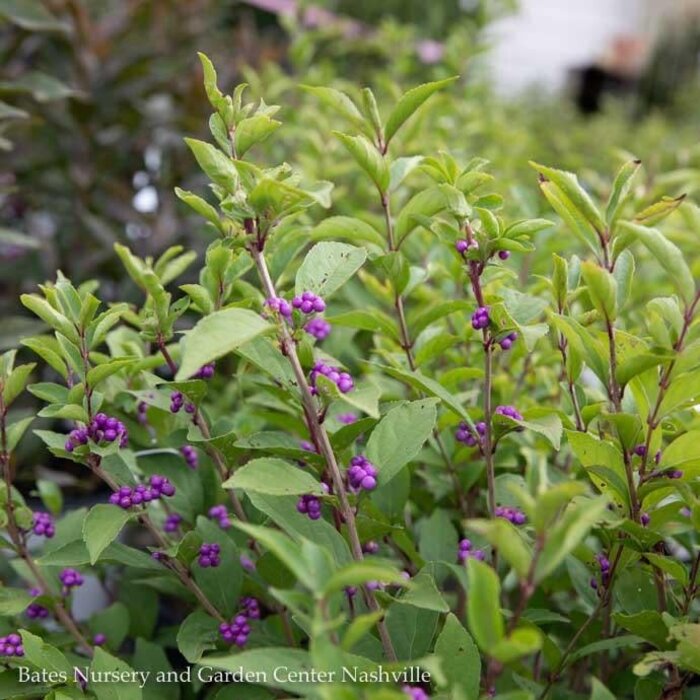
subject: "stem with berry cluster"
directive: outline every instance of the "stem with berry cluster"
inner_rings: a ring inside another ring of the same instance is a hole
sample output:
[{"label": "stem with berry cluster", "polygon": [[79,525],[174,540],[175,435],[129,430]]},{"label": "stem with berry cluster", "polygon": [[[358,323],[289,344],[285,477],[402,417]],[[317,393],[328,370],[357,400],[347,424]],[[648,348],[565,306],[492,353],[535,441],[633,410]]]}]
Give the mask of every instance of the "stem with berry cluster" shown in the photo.
[{"label": "stem with berry cluster", "polygon": [[[46,579],[27,548],[24,534],[19,527],[15,518],[12,496],[12,477],[11,456],[8,449],[7,432],[7,412],[0,389],[0,465],[2,469],[6,493],[6,501],[5,508],[8,520],[7,528],[9,536],[17,554],[23,559],[43,594],[50,595],[50,587]],[[79,647],[90,657],[93,653],[93,647],[80,630],[61,598],[52,596],[53,607],[56,618],[75,640]]]},{"label": "stem with berry cluster", "polygon": [[[325,461],[333,483],[333,489],[338,498],[341,516],[346,525],[353,558],[357,561],[362,561],[364,557],[353,510],[350,504],[340,468],[324,424],[316,408],[307,379],[297,353],[296,342],[286,325],[282,323],[279,330],[282,351],[290,363],[299,391],[306,424],[312,440],[319,450]],[[246,231],[257,233],[256,240],[250,244],[249,251],[254,261],[266,298],[277,298],[277,293],[268,269],[263,250],[266,236],[260,231],[257,223],[247,219]],[[377,623],[377,628],[385,654],[389,660],[395,661],[397,657],[383,617]],[[377,613],[381,609],[372,591],[363,585],[363,596],[369,611]]]}]

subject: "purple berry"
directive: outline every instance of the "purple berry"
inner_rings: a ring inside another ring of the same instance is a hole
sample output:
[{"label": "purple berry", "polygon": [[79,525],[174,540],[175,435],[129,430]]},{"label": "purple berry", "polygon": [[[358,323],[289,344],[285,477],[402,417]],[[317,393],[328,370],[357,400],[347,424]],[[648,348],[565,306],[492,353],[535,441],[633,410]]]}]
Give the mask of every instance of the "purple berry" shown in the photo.
[{"label": "purple berry", "polygon": [[472,328],[475,330],[479,330],[487,328],[490,322],[489,311],[489,306],[484,306],[482,307],[478,307],[476,311],[472,314],[471,321]]},{"label": "purple berry", "polygon": [[176,532],[179,528],[182,521],[182,516],[176,513],[173,513],[168,515],[165,521],[163,528],[165,532],[170,533]]},{"label": "purple berry", "polygon": [[207,568],[209,567],[214,568],[220,566],[220,546],[216,543],[205,543],[201,545],[199,552],[198,559],[199,565],[203,568]]},{"label": "purple berry", "polygon": [[469,244],[467,240],[463,239],[460,239],[455,242],[455,247],[458,253],[463,254],[468,250]]},{"label": "purple berry", "polygon": [[509,506],[497,506],[495,510],[495,516],[503,518],[515,525],[523,525],[526,521],[526,517],[524,513],[517,508]]},{"label": "purple berry", "polygon": [[312,319],[305,324],[304,329],[308,334],[314,337],[319,341],[324,340],[330,333],[332,328],[330,323],[322,318],[318,317]]},{"label": "purple berry", "polygon": [[373,490],[377,484],[377,471],[375,466],[363,455],[357,455],[351,459],[347,473],[348,483],[350,490],[357,493],[363,490]]},{"label": "purple berry", "polygon": [[180,448],[180,452],[185,460],[186,464],[192,469],[197,469],[198,465],[198,454],[195,448],[189,445],[185,445]]},{"label": "purple berry", "polygon": [[102,633],[98,633],[94,635],[93,640],[93,644],[96,646],[101,646],[105,644],[107,640],[106,635]]},{"label": "purple berry", "polygon": [[650,521],[650,516],[648,513],[644,512],[640,514],[640,522],[643,527],[647,527],[649,525]]},{"label": "purple berry", "polygon": [[64,568],[59,575],[59,579],[63,585],[66,594],[72,588],[81,586],[84,582],[82,575],[74,568]]},{"label": "purple berry", "polygon": [[38,512],[34,514],[33,532],[37,535],[43,536],[49,539],[55,535],[55,526],[52,518],[50,514],[45,512]]},{"label": "purple berry", "polygon": [[523,421],[524,419],[522,415],[518,411],[515,407],[507,405],[497,406],[494,413],[501,415],[509,417],[517,421]]},{"label": "purple berry", "polygon": [[644,457],[647,453],[647,449],[645,444],[639,444],[634,447],[633,452],[636,455],[640,457]]},{"label": "purple berry", "polygon": [[507,260],[510,256],[510,251],[506,250],[500,250],[498,253],[498,257],[502,260]]}]

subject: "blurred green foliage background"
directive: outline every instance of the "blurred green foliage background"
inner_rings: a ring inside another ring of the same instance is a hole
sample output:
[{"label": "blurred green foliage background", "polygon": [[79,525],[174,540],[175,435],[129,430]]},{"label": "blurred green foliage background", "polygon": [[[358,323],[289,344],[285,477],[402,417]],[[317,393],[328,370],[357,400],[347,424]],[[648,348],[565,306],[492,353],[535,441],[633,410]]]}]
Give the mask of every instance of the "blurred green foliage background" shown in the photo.
[{"label": "blurred green foliage background", "polygon": [[[354,92],[353,83],[370,85],[387,104],[412,84],[458,74],[462,77],[449,92],[434,99],[402,137],[404,153],[430,152],[446,147],[465,160],[476,155],[489,159],[499,188],[507,189],[520,217],[546,213],[527,162],[532,159],[580,172],[589,188],[605,192],[610,182],[600,182],[592,172],[610,172],[631,154],[644,159],[648,190],[671,195],[694,192],[700,183],[697,111],[692,107],[699,90],[692,84],[663,79],[663,109],[654,108],[649,86],[658,85],[673,42],[661,43],[639,95],[607,100],[602,112],[584,119],[567,96],[554,97],[535,91],[506,98],[496,95],[479,58],[488,49],[484,31],[494,19],[515,9],[510,0],[424,2],[420,0],[304,2],[293,13],[279,14],[262,9],[277,3],[222,0],[0,0],[0,131],[3,165],[0,177],[0,278],[1,348],[11,347],[33,324],[18,310],[17,297],[61,269],[78,282],[99,277],[105,300],[124,297],[123,274],[113,252],[114,242],[127,242],[138,255],[152,255],[177,242],[203,250],[202,225],[172,193],[176,185],[197,191],[202,183],[181,138],[186,135],[208,138],[202,128],[207,110],[196,51],[205,49],[218,67],[222,86],[246,80],[255,95],[281,105],[286,138],[268,141],[260,158],[298,163],[310,176],[336,181],[333,215],[365,206],[373,217],[374,197],[365,185],[351,178],[352,166],[338,144],[330,143],[331,117],[299,84],[330,84]],[[550,245],[539,248],[544,261],[556,245],[556,233]],[[536,269],[537,259],[526,262]]]}]

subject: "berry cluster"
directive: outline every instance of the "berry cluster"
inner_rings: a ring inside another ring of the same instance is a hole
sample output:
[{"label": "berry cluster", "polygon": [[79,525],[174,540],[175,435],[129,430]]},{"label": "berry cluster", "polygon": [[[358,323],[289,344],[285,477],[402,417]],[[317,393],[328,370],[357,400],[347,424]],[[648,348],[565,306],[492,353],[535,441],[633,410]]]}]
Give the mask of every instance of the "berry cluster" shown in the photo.
[{"label": "berry cluster", "polygon": [[180,452],[182,455],[188,467],[192,469],[197,469],[198,465],[198,454],[195,448],[189,445],[185,445],[180,448]]},{"label": "berry cluster", "polygon": [[206,543],[201,545],[198,557],[198,564],[203,568],[214,568],[220,566],[220,545],[216,543]]},{"label": "berry cluster", "polygon": [[508,405],[502,405],[496,407],[495,412],[497,414],[509,417],[517,421],[521,421],[525,419],[523,417],[515,407]]},{"label": "berry cluster", "polygon": [[319,313],[324,311],[326,307],[324,300],[310,291],[305,291],[300,295],[295,296],[292,301],[292,306],[305,314]]},{"label": "berry cluster", "polygon": [[13,633],[6,636],[0,637],[0,656],[9,657],[20,657],[24,656],[24,649],[20,635],[16,633]]},{"label": "berry cluster", "polygon": [[71,588],[82,586],[84,582],[82,575],[74,568],[64,568],[59,575],[59,579],[64,588],[64,593],[68,593]]},{"label": "berry cluster", "polygon": [[497,506],[495,509],[495,516],[498,517],[503,518],[509,521],[514,525],[521,525],[525,523],[527,519],[524,513],[515,507],[507,506]]},{"label": "berry cluster", "polygon": [[312,520],[318,520],[321,516],[321,501],[317,496],[306,494],[300,496],[297,502],[296,508],[299,513],[307,515]]},{"label": "berry cluster", "polygon": [[[25,612],[29,619],[46,619],[49,615],[48,609],[37,603],[30,603],[26,609]],[[29,592],[30,595],[34,597],[41,595],[41,590],[37,588],[32,588]]]},{"label": "berry cluster", "polygon": [[248,623],[248,619],[242,614],[238,614],[232,619],[230,623],[221,623],[219,627],[220,634],[224,641],[230,644],[235,644],[239,647],[243,647],[247,642],[250,631],[250,627]]},{"label": "berry cluster", "polygon": [[[595,557],[600,569],[600,581],[603,587],[607,587],[609,583],[611,563],[604,553],[598,553]],[[590,586],[594,589],[598,588],[598,577],[592,577],[590,581]]]},{"label": "berry cluster", "polygon": [[480,443],[483,437],[486,433],[486,423],[482,421],[475,424],[476,431],[476,435],[467,423],[461,422],[459,425],[455,435],[456,440],[465,444],[470,447],[473,447]]},{"label": "berry cluster", "polygon": [[125,447],[128,442],[128,432],[124,424],[115,417],[108,416],[103,413],[98,413],[93,418],[87,427],[79,428],[75,429],[69,433],[68,438],[64,446],[66,451],[71,452],[78,446],[87,444],[90,438],[97,444],[104,443],[111,443],[118,440],[121,448]]},{"label": "berry cluster", "polygon": [[230,528],[232,524],[227,510],[224,505],[218,505],[210,508],[208,514],[210,518],[218,520],[218,524],[222,529],[226,529]]},{"label": "berry cluster", "polygon": [[485,557],[483,550],[472,550],[472,542],[468,539],[465,538],[459,541],[458,560],[460,564],[465,563],[467,559],[473,558],[482,561]]},{"label": "berry cluster", "polygon": [[322,318],[318,317],[312,319],[305,324],[304,329],[308,334],[320,341],[324,340],[330,334],[332,327],[330,323]]},{"label": "berry cluster", "polygon": [[311,393],[315,395],[319,392],[316,387],[316,379],[318,375],[323,375],[331,381],[336,384],[340,392],[344,394],[354,390],[354,382],[350,374],[337,367],[333,367],[318,361],[314,366],[310,374],[310,383]]},{"label": "berry cluster", "polygon": [[412,700],[430,700],[430,697],[426,691],[421,688],[417,686],[412,686],[407,684],[402,686],[402,690],[404,694],[408,696]]},{"label": "berry cluster", "polygon": [[222,623],[219,628],[221,636],[225,642],[242,647],[246,645],[250,631],[249,620],[260,619],[260,610],[258,601],[254,598],[250,597],[245,597],[241,599],[241,609],[235,617],[228,623]]},{"label": "berry cluster", "polygon": [[176,494],[176,490],[172,483],[165,477],[161,475],[152,475],[149,480],[149,485],[140,484],[134,487],[122,486],[110,496],[109,502],[124,509],[128,509],[135,505],[139,505],[160,499],[162,496],[171,497]]},{"label": "berry cluster", "polygon": [[273,297],[266,299],[265,304],[268,308],[286,318],[292,317],[292,307],[288,301],[279,297]]},{"label": "berry cluster", "polygon": [[179,528],[182,521],[182,516],[176,513],[172,513],[167,516],[164,524],[163,528],[166,533],[171,533],[176,532]]},{"label": "berry cluster", "polygon": [[519,335],[515,332],[511,332],[506,336],[499,341],[498,341],[500,346],[502,350],[509,350],[517,339]]},{"label": "berry cluster", "polygon": [[39,536],[44,536],[50,539],[55,535],[55,526],[52,518],[50,514],[45,512],[34,513],[33,533]]},{"label": "berry cluster", "polygon": [[489,310],[488,306],[477,307],[475,312],[472,314],[471,321],[472,328],[475,330],[479,330],[487,328],[490,321]]},{"label": "berry cluster", "polygon": [[[647,448],[645,444],[639,444],[634,447],[632,451],[634,455],[641,457],[645,457],[647,453]],[[657,465],[660,463],[661,457],[661,450],[657,450],[654,457],[654,460]],[[679,476],[674,478],[680,478]]]},{"label": "berry cluster", "polygon": [[350,489],[355,492],[366,490],[370,491],[376,488],[377,482],[377,469],[365,456],[359,455],[352,458],[350,462],[350,466],[347,472],[348,482]]},{"label": "berry cluster", "polygon": [[249,619],[260,619],[261,614],[258,600],[256,598],[249,596],[245,596],[240,600],[241,610],[241,614],[245,615]]},{"label": "berry cluster", "polygon": [[178,413],[182,408],[184,406],[186,412],[192,414],[196,411],[194,404],[185,401],[184,395],[179,391],[171,392],[170,399],[170,411],[173,413]]},{"label": "berry cluster", "polygon": [[192,375],[192,379],[201,379],[205,380],[210,379],[214,376],[216,366],[215,362],[211,362],[202,366],[196,373]]}]

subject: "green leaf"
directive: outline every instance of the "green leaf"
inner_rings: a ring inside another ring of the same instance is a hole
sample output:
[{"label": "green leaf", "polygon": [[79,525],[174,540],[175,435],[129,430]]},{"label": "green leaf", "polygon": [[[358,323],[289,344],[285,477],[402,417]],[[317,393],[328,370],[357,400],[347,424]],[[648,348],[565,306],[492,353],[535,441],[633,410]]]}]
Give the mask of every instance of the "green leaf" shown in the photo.
[{"label": "green leaf", "polygon": [[511,663],[521,657],[535,653],[539,651],[542,645],[542,633],[538,630],[532,627],[522,627],[514,629],[507,637],[500,640],[491,650],[491,655],[498,661],[503,664]]},{"label": "green leaf", "polygon": [[658,649],[667,649],[671,647],[668,641],[669,635],[669,631],[660,613],[655,610],[645,610],[640,612],[631,614],[627,614],[619,612],[613,614],[613,618],[616,624],[635,635],[639,636],[648,641]]},{"label": "green leaf", "polygon": [[500,582],[497,574],[488,564],[470,557],[467,561],[468,590],[467,613],[470,630],[480,648],[486,653],[490,653],[504,637],[505,629],[500,607]]},{"label": "green leaf", "polygon": [[605,229],[605,224],[596,206],[586,191],[580,184],[576,175],[569,172],[547,167],[530,161],[531,166],[556,185],[575,208],[598,233],[603,233]]},{"label": "green leaf", "polygon": [[83,539],[87,548],[92,566],[96,563],[104,551],[118,536],[124,526],[132,518],[132,513],[117,506],[109,504],[98,504],[89,511],[83,523]]},{"label": "green leaf", "polygon": [[32,600],[32,597],[26,591],[18,589],[5,587],[0,587],[0,616],[13,616],[21,614],[27,607]]},{"label": "green leaf", "polygon": [[592,685],[591,690],[591,694],[589,700],[616,700],[616,698],[596,677],[592,677],[591,681]]},{"label": "green leaf", "polygon": [[658,417],[662,418],[670,414],[681,407],[691,402],[696,403],[696,399],[700,394],[700,372],[694,371],[681,374],[673,377],[671,384],[664,396],[659,408]]},{"label": "green leaf", "polygon": [[595,498],[582,498],[572,502],[563,514],[547,533],[547,538],[535,568],[535,581],[540,582],[552,573],[566,557],[570,553],[580,544],[589,533],[590,529],[601,519],[607,508],[608,500],[607,496],[602,495]]},{"label": "green leaf", "polygon": [[676,197],[664,196],[659,200],[648,206],[634,216],[634,221],[645,225],[650,226],[660,222],[674,211],[683,203],[686,198],[686,193]]},{"label": "green leaf", "polygon": [[260,114],[241,120],[236,127],[234,135],[234,140],[237,158],[241,158],[252,146],[265,140],[281,126],[281,122],[270,118],[268,115]]},{"label": "green leaf", "polygon": [[346,149],[353,157],[360,166],[369,176],[382,194],[387,192],[390,182],[390,172],[386,162],[373,143],[367,138],[363,136],[351,136],[341,132],[333,131],[334,135],[339,139]]},{"label": "green leaf", "polygon": [[[202,664],[213,668],[237,673],[241,671],[259,674],[261,684],[269,687],[278,688],[296,694],[306,695],[317,690],[318,684],[303,680],[302,672],[308,671],[313,668],[312,660],[308,651],[300,649],[284,647],[265,647],[229,654],[205,657]],[[285,673],[278,672],[281,668],[285,668]]]},{"label": "green leaf", "polygon": [[241,530],[256,540],[275,555],[297,578],[312,591],[314,587],[314,581],[309,572],[303,559],[300,546],[287,535],[271,528],[264,527],[238,521],[234,521],[234,526]]},{"label": "green leaf", "polygon": [[9,407],[13,402],[24,390],[31,373],[36,366],[35,362],[16,366],[5,380],[2,386],[2,396],[5,407]]},{"label": "green leaf", "polygon": [[606,270],[595,263],[588,261],[584,261],[581,266],[581,273],[588,290],[588,294],[594,307],[602,316],[610,321],[614,321],[617,315],[617,284],[615,278]]},{"label": "green leaf", "polygon": [[203,318],[186,334],[183,344],[181,365],[176,376],[177,381],[189,378],[204,365],[227,354],[273,327],[253,311],[241,308],[229,308],[218,311]]},{"label": "green leaf", "polygon": [[437,418],[436,399],[424,399],[416,401],[404,403],[390,410],[379,422],[373,431],[367,445],[367,457],[377,467],[379,483],[385,485],[409,462],[416,456],[434,429]]},{"label": "green leaf", "polygon": [[40,637],[31,633],[21,628],[19,632],[22,638],[22,643],[24,648],[26,661],[40,669],[67,674],[68,679],[73,677],[73,666],[59,649],[46,642]]},{"label": "green leaf", "polygon": [[261,458],[250,461],[242,467],[238,468],[234,474],[221,485],[225,489],[240,489],[246,492],[253,492],[274,495],[286,495],[309,494],[320,496],[325,494],[319,482],[308,473],[286,461],[275,458]]},{"label": "green leaf", "polygon": [[679,248],[668,240],[660,231],[630,222],[621,222],[620,227],[635,237],[643,243],[668,274],[672,283],[687,305],[694,299],[696,288],[694,279],[685,257]]},{"label": "green leaf", "polygon": [[532,560],[532,555],[529,547],[518,530],[509,522],[502,518],[491,519],[475,519],[466,521],[466,527],[479,534],[498,551],[513,568],[520,579],[525,580],[529,572]]},{"label": "green leaf", "polygon": [[455,700],[479,700],[479,681],[481,673],[481,662],[479,652],[470,635],[454,614],[449,612],[442,630],[435,644],[435,654],[440,659],[442,670],[445,676],[450,695]]},{"label": "green leaf", "polygon": [[555,183],[548,181],[541,181],[540,188],[548,202],[581,243],[585,244],[594,254],[598,251],[596,234],[582,214],[565,194]]},{"label": "green leaf", "polygon": [[34,420],[34,416],[30,416],[15,422],[8,426],[7,427],[7,448],[8,452],[12,452],[17,446],[23,436],[28,428]]},{"label": "green leaf", "polygon": [[417,371],[411,372],[387,366],[378,366],[388,375],[405,382],[411,386],[420,390],[425,393],[438,398],[460,418],[473,427],[473,422],[470,416],[465,409],[462,402],[453,395],[438,382],[428,377]]},{"label": "green leaf", "polygon": [[219,215],[216,209],[202,198],[192,192],[186,191],[176,186],[175,193],[178,198],[192,208],[197,213],[215,226],[220,232],[224,233],[224,228]]},{"label": "green leaf", "polygon": [[296,278],[295,290],[297,294],[307,291],[311,291],[327,299],[338,289],[354,275],[364,262],[367,254],[364,248],[357,247],[337,242],[322,242],[313,246],[302,263],[297,273]]},{"label": "green leaf", "polygon": [[48,301],[36,295],[24,294],[20,296],[21,303],[55,330],[59,331],[72,341],[77,341],[78,337],[76,329],[65,316],[61,314],[50,305]]},{"label": "green leaf", "polygon": [[527,410],[524,414],[525,420],[519,421],[519,425],[523,426],[527,429],[537,433],[545,437],[555,450],[559,450],[563,428],[561,420],[558,414],[548,409],[542,408],[535,408]]},{"label": "green leaf", "polygon": [[423,568],[412,580],[409,589],[400,599],[402,603],[409,604],[416,607],[443,613],[449,612],[449,608],[437,586],[434,578],[427,568]]},{"label": "green leaf", "polygon": [[608,226],[611,229],[620,215],[623,207],[628,197],[635,177],[641,165],[641,160],[632,160],[625,163],[618,172],[615,178],[606,209],[606,218]]},{"label": "green leaf", "polygon": [[238,549],[233,539],[213,521],[202,516],[198,516],[195,533],[201,535],[202,542],[219,544],[221,561],[219,567],[200,567],[193,562],[195,580],[215,608],[228,618],[235,614],[243,577],[243,571],[240,565]]},{"label": "green leaf", "polygon": [[29,32],[55,31],[66,32],[70,30],[68,25],[60,21],[44,7],[40,0],[4,0],[0,8],[0,16]]},{"label": "green leaf", "polygon": [[185,141],[191,150],[201,169],[213,182],[221,187],[228,192],[234,192],[238,182],[238,176],[237,171],[230,158],[214,146],[206,142],[199,140],[185,137]]},{"label": "green leaf", "polygon": [[332,108],[356,127],[371,137],[373,134],[373,130],[367,122],[358,108],[349,96],[339,90],[330,87],[301,85],[303,89],[311,93],[320,99],[322,103]]},{"label": "green leaf", "polygon": [[359,219],[346,216],[334,216],[323,220],[310,233],[310,240],[344,239],[354,243],[364,242],[374,244],[383,249],[385,245],[385,239],[371,225]]},{"label": "green leaf", "polygon": [[218,622],[213,618],[200,611],[195,611],[188,616],[180,626],[177,633],[177,647],[188,662],[197,663],[206,651],[214,649],[219,638]]},{"label": "green leaf", "polygon": [[443,186],[439,185],[422,190],[414,195],[401,210],[396,220],[395,231],[397,243],[400,244],[419,224],[419,217],[431,217],[445,209],[448,203],[448,197]]},{"label": "green leaf", "polygon": [[118,601],[91,616],[89,623],[90,628],[93,634],[100,633],[106,634],[110,647],[114,649],[119,649],[129,633],[130,623],[130,616],[128,608],[123,602]]},{"label": "green leaf", "polygon": [[327,317],[327,320],[332,324],[363,330],[367,330],[375,333],[379,333],[398,341],[398,333],[395,322],[388,315],[381,311],[376,309],[368,310],[357,309],[332,317]]},{"label": "green leaf", "polygon": [[[142,700],[142,692],[138,680],[128,682],[118,681],[104,683],[89,682],[88,687],[95,695],[98,700]],[[90,668],[91,673],[98,677],[100,673],[108,676],[120,673],[129,678],[133,678],[133,670],[123,661],[112,656],[101,648],[96,647]]]},{"label": "green leaf", "polygon": [[136,357],[127,357],[123,358],[113,358],[101,364],[97,365],[88,371],[87,378],[88,385],[92,388],[96,387],[103,380],[127,367],[134,365],[140,360]]},{"label": "green leaf", "polygon": [[375,563],[367,561],[356,561],[346,565],[338,570],[326,581],[321,594],[326,596],[344,589],[349,586],[358,586],[373,581],[404,586],[409,584],[396,567],[385,564]]},{"label": "green leaf", "polygon": [[403,95],[392,111],[387,120],[385,130],[385,142],[388,144],[399,129],[431,95],[458,79],[458,75],[443,80],[422,84],[410,90]]}]

